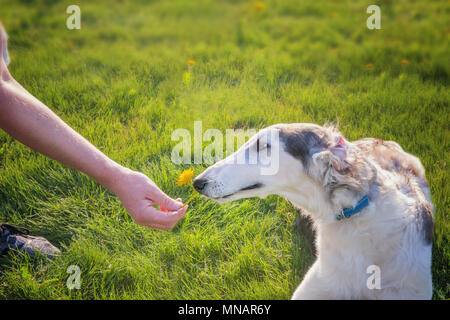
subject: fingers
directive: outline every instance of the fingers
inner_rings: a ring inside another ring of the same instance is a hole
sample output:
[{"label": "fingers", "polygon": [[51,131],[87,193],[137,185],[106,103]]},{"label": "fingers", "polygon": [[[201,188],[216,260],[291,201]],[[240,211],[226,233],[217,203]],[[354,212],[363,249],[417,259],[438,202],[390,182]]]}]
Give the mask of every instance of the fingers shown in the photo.
[{"label": "fingers", "polygon": [[135,221],[140,225],[151,227],[158,229],[165,230],[169,230],[173,228],[179,220],[185,216],[187,210],[187,206],[180,208],[174,212],[164,212],[160,211],[153,207],[149,206],[143,213],[135,217]]},{"label": "fingers", "polygon": [[[162,206],[160,206],[161,211],[165,212],[169,212],[171,211]],[[176,201],[180,203],[182,203],[182,199],[181,198],[177,198]]]},{"label": "fingers", "polygon": [[161,208],[166,209],[169,211],[176,211],[183,207],[183,205],[181,199],[174,200],[168,196],[162,191],[158,189],[159,190],[156,190],[152,196],[152,200],[157,202]]}]

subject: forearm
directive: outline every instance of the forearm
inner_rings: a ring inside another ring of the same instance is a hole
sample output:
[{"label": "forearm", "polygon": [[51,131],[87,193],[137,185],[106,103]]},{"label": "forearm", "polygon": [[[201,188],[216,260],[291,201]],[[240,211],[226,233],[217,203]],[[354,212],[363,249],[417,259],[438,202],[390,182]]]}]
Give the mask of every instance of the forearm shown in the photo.
[{"label": "forearm", "polygon": [[83,172],[108,188],[112,188],[116,174],[122,169],[119,165],[110,159],[70,127],[47,107],[24,89],[17,82],[13,81],[1,81],[0,86],[0,127],[16,139],[29,147],[64,164]]}]

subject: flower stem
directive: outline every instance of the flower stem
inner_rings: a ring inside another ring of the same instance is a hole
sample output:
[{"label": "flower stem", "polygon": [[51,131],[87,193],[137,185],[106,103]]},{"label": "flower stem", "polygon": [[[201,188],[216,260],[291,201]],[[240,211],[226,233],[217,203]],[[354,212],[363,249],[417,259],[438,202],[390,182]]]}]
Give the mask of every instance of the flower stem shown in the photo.
[{"label": "flower stem", "polygon": [[184,205],[186,205],[190,202],[195,198],[196,195],[197,197],[197,192],[195,190],[191,184],[191,186],[194,192],[192,193],[190,197]]}]

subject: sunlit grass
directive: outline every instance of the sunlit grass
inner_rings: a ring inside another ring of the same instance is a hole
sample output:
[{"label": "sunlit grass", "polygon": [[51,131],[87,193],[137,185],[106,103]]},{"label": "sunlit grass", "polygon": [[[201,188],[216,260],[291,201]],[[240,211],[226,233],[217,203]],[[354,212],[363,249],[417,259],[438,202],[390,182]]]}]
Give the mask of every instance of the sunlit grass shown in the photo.
[{"label": "sunlit grass", "polygon": [[[67,1],[0,0],[1,17],[10,35],[11,72],[25,87],[114,160],[148,175],[171,196],[189,199],[192,189],[176,186],[178,174],[189,166],[174,165],[170,160],[170,153],[176,142],[171,141],[171,133],[178,128],[193,130],[193,121],[202,120],[204,131],[210,128],[260,128],[279,122],[337,122],[347,138],[378,137],[397,141],[408,151],[418,156],[425,166],[436,209],[436,223],[433,254],[434,298],[449,298],[449,168],[449,51],[448,6],[446,1],[375,1],[382,9],[382,30],[367,30],[365,9],[374,1],[181,1],[78,1],[82,14],[82,29],[69,31],[65,27]],[[41,156],[1,132],[0,137],[0,220],[28,227],[36,234],[45,236],[63,249],[63,255],[54,261],[31,261],[22,257],[1,258],[0,298],[151,299],[288,299],[313,261],[310,240],[296,225],[296,210],[275,195],[265,200],[253,199],[222,205],[194,197],[187,215],[171,232],[156,231],[136,225],[113,195],[87,177]],[[81,290],[66,289],[67,267],[73,263],[81,268]],[[207,166],[194,166],[196,174]]]}]

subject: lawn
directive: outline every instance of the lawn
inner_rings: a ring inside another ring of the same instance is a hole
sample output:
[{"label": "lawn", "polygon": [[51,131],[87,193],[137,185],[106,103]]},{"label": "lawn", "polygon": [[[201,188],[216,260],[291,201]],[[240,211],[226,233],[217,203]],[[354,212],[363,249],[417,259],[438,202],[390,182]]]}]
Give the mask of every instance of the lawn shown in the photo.
[{"label": "lawn", "polygon": [[[260,128],[280,122],[337,123],[347,138],[377,137],[398,141],[405,150],[418,156],[425,167],[436,209],[433,254],[434,299],[450,298],[449,187],[450,144],[449,29],[450,6],[447,1],[376,0],[364,1],[265,0],[258,3],[250,1],[177,0],[157,1],[79,1],[82,21],[81,30],[68,30],[66,9],[74,1],[28,0],[0,0],[0,17],[10,36],[11,73],[22,85],[115,161],[146,174],[171,196],[189,199],[190,189],[176,186],[177,174],[191,165],[176,165],[169,159],[176,142],[171,140],[171,133],[178,128],[193,130],[194,121],[202,121],[203,129]],[[137,226],[114,195],[81,173],[63,166],[33,151],[1,132],[0,137],[0,220],[27,227],[35,234],[43,235],[63,250],[63,254],[53,261],[16,256],[0,257],[0,299],[288,299],[314,260],[308,224],[299,219],[297,210],[281,198],[249,199],[222,205],[198,198],[191,202],[188,214],[171,232],[159,231]],[[381,7],[381,30],[368,30],[366,7],[375,3]],[[81,271],[81,288],[69,290],[66,285],[69,265],[77,265]],[[198,175],[208,165],[193,165]]]}]

